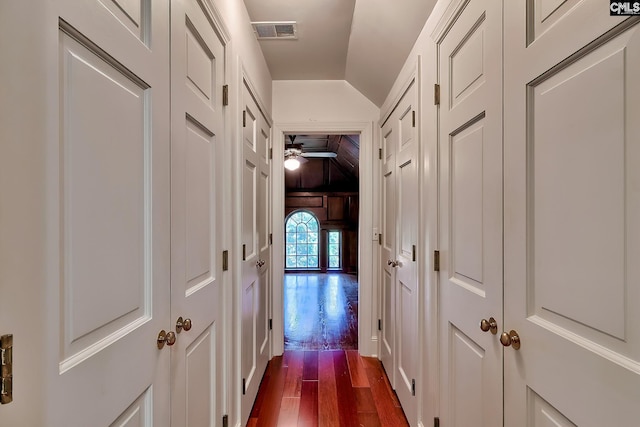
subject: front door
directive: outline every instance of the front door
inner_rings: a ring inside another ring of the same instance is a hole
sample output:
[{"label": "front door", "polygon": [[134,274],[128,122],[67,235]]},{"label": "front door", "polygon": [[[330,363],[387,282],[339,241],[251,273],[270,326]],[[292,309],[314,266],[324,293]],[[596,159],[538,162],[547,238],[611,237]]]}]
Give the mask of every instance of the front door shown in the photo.
[{"label": "front door", "polygon": [[[156,341],[160,329],[170,330],[169,307],[169,169],[169,2],[56,0],[47,2],[2,2],[2,37],[22,52],[20,56],[3,50],[15,60],[11,74],[3,76],[3,84],[22,88],[20,95],[3,101],[2,112],[14,111],[13,120],[2,123],[13,137],[2,140],[3,148],[11,146],[11,170],[17,174],[3,177],[3,204],[9,201],[13,206],[4,208],[0,228],[3,239],[22,229],[22,238],[8,242],[19,253],[25,248],[34,248],[23,254],[29,274],[17,274],[23,261],[2,265],[3,298],[15,294],[14,307],[1,306],[28,328],[14,336],[14,403],[1,411],[2,425],[79,426],[169,426],[170,347],[158,348]],[[8,212],[22,212],[10,223],[6,222]],[[32,293],[28,299],[20,299],[25,289]],[[4,102],[11,102],[11,109],[4,109]],[[5,283],[14,288],[5,293]]]},{"label": "front door", "polygon": [[172,377],[171,412],[172,425],[178,427],[219,425],[222,416],[223,374],[220,367],[223,357],[221,342],[223,338],[222,317],[222,224],[223,214],[221,193],[224,183],[222,173],[226,156],[222,99],[225,70],[225,46],[214,26],[206,2],[197,0],[172,0],[171,5],[172,44],[171,87],[172,92],[171,167],[171,330],[176,332],[177,339],[172,351],[171,373]]},{"label": "front door", "polygon": [[554,1],[526,3],[505,1],[505,67],[505,169],[505,331],[519,334],[521,348],[505,347],[505,426],[637,426],[640,419],[640,268],[640,121],[640,28],[637,18],[609,17],[609,3],[601,1]]},{"label": "front door", "polygon": [[241,349],[242,401],[241,405],[242,421],[246,424],[270,355],[269,304],[269,284],[271,255],[270,250],[271,241],[270,232],[270,128],[267,121],[248,88],[243,86],[243,119],[242,146],[243,150],[242,173],[242,285],[241,294]]},{"label": "front door", "polygon": [[[497,339],[503,325],[502,316],[503,285],[502,278],[502,37],[502,7],[500,1],[472,0],[465,4],[438,45],[439,72],[441,89],[439,150],[440,154],[440,255],[439,292],[441,356],[441,418],[443,425],[460,427],[475,426],[493,427],[502,425],[502,347]],[[484,331],[478,326],[484,318]]]}]

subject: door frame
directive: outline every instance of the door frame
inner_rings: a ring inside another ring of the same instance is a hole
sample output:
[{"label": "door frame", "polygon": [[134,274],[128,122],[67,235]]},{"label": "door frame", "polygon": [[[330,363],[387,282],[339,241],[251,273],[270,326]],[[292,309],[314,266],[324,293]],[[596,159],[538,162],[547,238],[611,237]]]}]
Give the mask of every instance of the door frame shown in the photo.
[{"label": "door frame", "polygon": [[293,122],[275,124],[272,131],[273,158],[272,163],[272,226],[273,236],[272,259],[272,301],[271,301],[273,324],[271,356],[280,355],[284,352],[283,289],[285,259],[284,254],[284,204],[285,198],[283,157],[285,141],[285,133],[346,134],[360,134],[360,159],[358,241],[358,280],[360,284],[370,283],[372,286],[359,286],[358,305],[358,345],[359,353],[366,356],[377,356],[378,342],[377,330],[373,327],[374,315],[377,311],[378,277],[374,274],[378,252],[373,240],[370,236],[375,224],[377,209],[374,197],[374,163],[374,153],[377,146],[374,130],[374,122]]}]

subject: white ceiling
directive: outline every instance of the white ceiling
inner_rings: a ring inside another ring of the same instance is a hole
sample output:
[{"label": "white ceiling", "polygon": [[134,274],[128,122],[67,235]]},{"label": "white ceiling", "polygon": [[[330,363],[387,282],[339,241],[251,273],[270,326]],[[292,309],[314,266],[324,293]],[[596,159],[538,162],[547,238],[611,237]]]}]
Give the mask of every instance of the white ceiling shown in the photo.
[{"label": "white ceiling", "polygon": [[273,79],[278,80],[346,80],[375,104],[381,107],[434,5],[435,0],[244,0],[252,21],[297,21],[298,40],[261,40],[260,44]]}]

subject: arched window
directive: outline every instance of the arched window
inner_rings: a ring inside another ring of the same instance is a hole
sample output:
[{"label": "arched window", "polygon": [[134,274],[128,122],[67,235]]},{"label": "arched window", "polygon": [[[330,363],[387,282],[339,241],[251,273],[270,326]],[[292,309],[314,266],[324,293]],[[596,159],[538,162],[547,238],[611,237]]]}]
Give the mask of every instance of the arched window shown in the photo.
[{"label": "arched window", "polygon": [[285,225],[286,235],[286,269],[315,269],[319,267],[318,254],[319,230],[318,220],[312,213],[304,211],[297,211],[290,215],[286,221]]}]

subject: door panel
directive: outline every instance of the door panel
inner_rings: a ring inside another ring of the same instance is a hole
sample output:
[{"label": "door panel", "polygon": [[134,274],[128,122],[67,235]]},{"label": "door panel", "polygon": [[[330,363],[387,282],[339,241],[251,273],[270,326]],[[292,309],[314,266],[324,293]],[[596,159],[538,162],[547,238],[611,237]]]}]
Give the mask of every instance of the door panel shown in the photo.
[{"label": "door panel", "polygon": [[415,124],[417,109],[417,86],[413,83],[396,108],[398,112],[396,127],[399,131],[399,141],[396,170],[396,204],[397,250],[396,259],[399,263],[396,269],[396,376],[395,390],[411,425],[417,423],[417,404],[415,394],[415,383],[418,378],[418,302],[419,298],[417,268],[417,257],[418,215],[419,209],[417,160],[418,156],[418,141]]},{"label": "door panel", "polygon": [[[220,174],[225,160],[222,100],[220,94],[224,79],[225,47],[215,28],[211,25],[207,8],[197,0],[172,1],[172,185],[171,251],[172,259],[171,330],[176,332],[177,340],[172,350],[172,424],[183,426],[215,426],[222,417],[222,386],[220,328],[222,272],[220,263],[222,250],[222,178]],[[191,330],[178,328],[177,322],[180,317],[191,320]]]},{"label": "door panel", "polygon": [[381,293],[381,341],[380,358],[391,383],[395,389],[395,332],[396,328],[395,317],[396,308],[395,303],[395,284],[396,270],[390,263],[395,260],[396,248],[396,171],[397,131],[392,125],[393,121],[389,120],[382,128],[383,136],[382,146],[383,150],[382,205],[382,242],[381,259],[383,282]]},{"label": "door panel", "polygon": [[568,2],[570,9],[547,10],[556,23],[542,32],[538,17],[542,10],[530,10],[511,3],[505,9],[505,18],[513,22],[506,35],[515,41],[505,52],[506,66],[512,70],[505,82],[507,108],[505,118],[505,213],[505,282],[513,284],[505,290],[505,328],[517,330],[523,343],[520,351],[505,349],[505,422],[509,424],[545,425],[550,419],[562,426],[635,425],[640,416],[636,398],[640,393],[640,310],[629,302],[640,298],[640,271],[633,260],[637,258],[640,200],[634,188],[639,180],[640,151],[637,146],[640,128],[633,119],[640,107],[640,86],[632,77],[640,71],[640,38],[637,18],[610,17],[598,1]]},{"label": "door panel", "polygon": [[243,90],[244,109],[243,116],[243,149],[244,169],[243,176],[243,215],[242,243],[245,248],[242,272],[241,371],[243,385],[242,408],[242,421],[246,424],[270,355],[270,333],[269,328],[270,306],[270,263],[271,259],[270,218],[270,129],[267,122],[246,85]]},{"label": "door panel", "polygon": [[[46,302],[41,307],[50,313],[46,333],[50,349],[45,363],[52,374],[43,379],[45,393],[46,401],[31,400],[34,410],[46,413],[46,425],[84,426],[131,425],[169,425],[169,349],[159,350],[154,342],[160,330],[169,327],[169,153],[169,11],[166,4],[148,4],[131,17],[143,27],[145,32],[131,33],[122,13],[113,15],[100,1],[77,2],[58,0],[46,5],[46,24],[40,28],[42,44],[39,51],[49,59],[48,70],[58,75],[47,90],[56,104],[41,103],[45,116],[35,127],[57,122],[57,131],[47,133],[47,151],[37,154],[52,160],[46,172],[46,193],[48,202],[47,235],[41,237],[48,264]],[[45,337],[30,336],[29,340],[38,341]]]},{"label": "door panel", "polygon": [[440,129],[440,240],[441,262],[440,270],[441,350],[441,420],[447,425],[464,427],[469,425],[490,427],[502,424],[502,349],[497,336],[489,332],[482,332],[478,325],[482,319],[495,318],[501,328],[502,310],[502,109],[501,101],[502,71],[501,30],[502,22],[500,2],[471,0],[463,9],[438,45],[441,82]]}]

